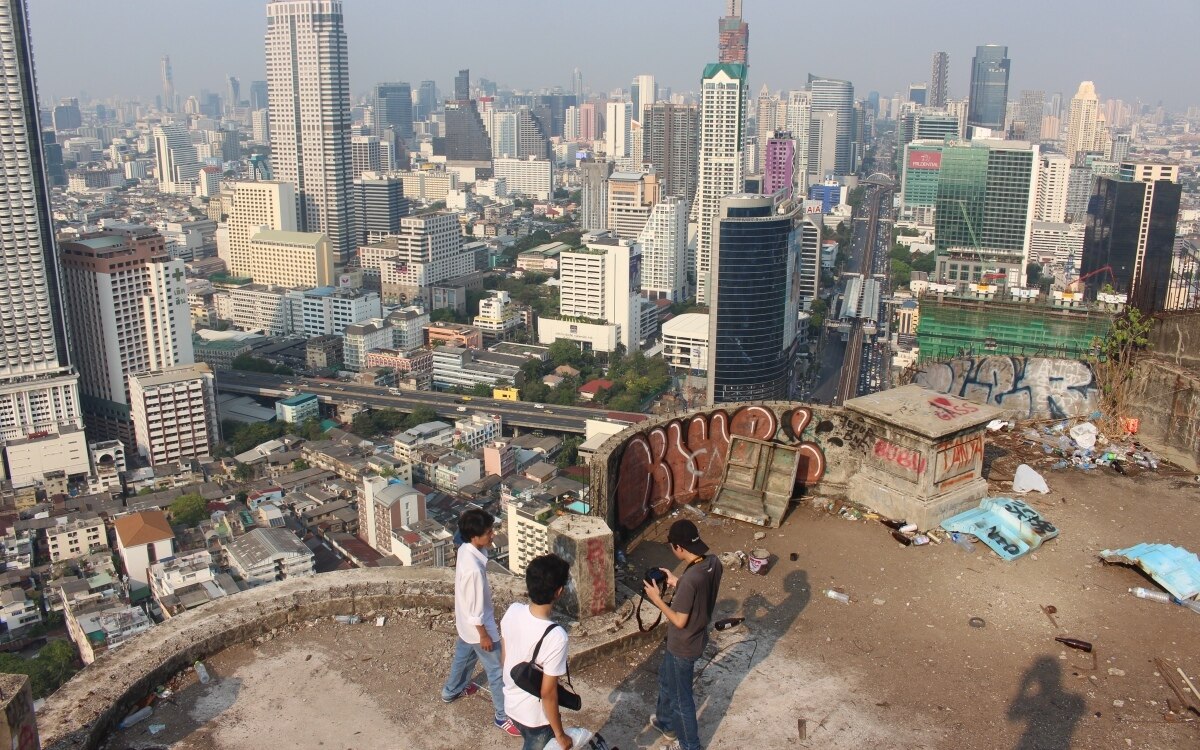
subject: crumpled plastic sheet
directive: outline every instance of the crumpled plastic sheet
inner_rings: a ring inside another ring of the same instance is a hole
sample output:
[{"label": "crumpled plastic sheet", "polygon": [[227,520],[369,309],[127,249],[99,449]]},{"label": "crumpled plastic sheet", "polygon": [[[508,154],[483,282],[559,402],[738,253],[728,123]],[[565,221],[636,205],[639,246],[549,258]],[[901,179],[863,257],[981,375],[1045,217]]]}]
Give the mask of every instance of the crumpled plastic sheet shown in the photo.
[{"label": "crumpled plastic sheet", "polygon": [[1139,567],[1171,594],[1181,600],[1195,599],[1200,601],[1200,557],[1184,548],[1160,543],[1141,543],[1128,548],[1100,551],[1100,556],[1105,562],[1130,564]]}]

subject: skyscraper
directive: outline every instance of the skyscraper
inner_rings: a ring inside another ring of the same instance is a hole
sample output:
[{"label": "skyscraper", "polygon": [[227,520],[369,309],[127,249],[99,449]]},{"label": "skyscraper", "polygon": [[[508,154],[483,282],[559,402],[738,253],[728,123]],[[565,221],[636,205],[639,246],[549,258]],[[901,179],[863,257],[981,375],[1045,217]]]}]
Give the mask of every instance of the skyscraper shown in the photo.
[{"label": "skyscraper", "polygon": [[251,81],[249,92],[249,103],[251,110],[257,111],[268,108],[268,85],[266,81],[262,80]]},{"label": "skyscraper", "polygon": [[160,74],[163,100],[162,105],[166,112],[175,112],[175,92],[173,80],[173,72],[169,55],[164,55],[160,61]]},{"label": "skyscraper", "polygon": [[687,282],[687,223],[688,203],[676,196],[665,196],[654,206],[637,239],[642,248],[641,292],[651,300],[667,299],[673,302],[684,302],[689,294]]},{"label": "skyscraper", "polygon": [[414,121],[426,121],[436,111],[438,96],[436,82],[430,80],[426,80],[421,82],[418,92],[416,109],[414,112]]},{"label": "skyscraper", "polygon": [[707,397],[710,404],[744,401],[787,400],[793,396],[802,263],[796,224],[800,213],[794,204],[786,204],[790,210],[778,214],[776,202],[770,196],[741,194],[722,197],[718,216],[714,220],[713,267],[709,321],[710,362]]},{"label": "skyscraper", "polygon": [[1083,80],[1070,103],[1067,132],[1064,153],[1072,163],[1077,163],[1081,154],[1104,151],[1107,139],[1103,116],[1100,112],[1098,99],[1093,82]]},{"label": "skyscraper", "polygon": [[226,109],[230,110],[241,105],[241,86],[239,77],[231,75],[227,75],[227,96]]},{"label": "skyscraper", "polygon": [[975,128],[986,128],[996,131],[1004,131],[1010,64],[1006,46],[998,45],[984,45],[976,47],[976,52],[972,62],[967,123],[968,135]]},{"label": "skyscraper", "polygon": [[[837,112],[835,140],[835,159],[832,170],[825,173],[839,176],[849,175],[854,172],[852,138],[855,128],[854,93],[853,84],[848,81],[821,77],[810,74],[808,78],[808,87],[812,94],[811,109],[814,117],[826,112]],[[823,138],[828,138],[828,134],[823,134]]]},{"label": "skyscraper", "polygon": [[650,107],[642,129],[642,162],[653,166],[662,181],[664,195],[672,195],[681,197],[687,207],[691,207],[696,191],[699,148],[699,109],[694,105],[678,105],[665,102],[657,102]]},{"label": "skyscraper", "polygon": [[758,95],[756,120],[757,128],[757,157],[753,166],[753,171],[760,174],[763,170],[766,144],[775,132],[786,129],[786,105],[780,97],[771,93],[764,84]]},{"label": "skyscraper", "polygon": [[776,131],[767,141],[764,148],[763,193],[774,196],[778,191],[786,191],[785,197],[791,196],[796,184],[796,142],[787,131]]},{"label": "skyscraper", "polygon": [[0,213],[4,230],[0,235],[0,291],[4,319],[0,323],[0,446],[4,449],[2,478],[21,488],[42,480],[46,472],[63,471],[70,477],[86,475],[90,471],[77,379],[69,352],[49,194],[44,169],[37,91],[25,0],[3,0],[0,4],[0,87],[0,141],[6,145],[0,153],[0,191],[7,196]]},{"label": "skyscraper", "polygon": [[352,197],[351,156],[351,125],[347,39],[344,30],[341,0],[273,0],[267,4],[267,30],[265,40],[273,171],[275,178],[293,184],[298,202],[297,216],[300,230],[326,234],[337,264],[345,264],[356,247],[355,214]]},{"label": "skyscraper", "polygon": [[937,108],[945,107],[948,99],[949,67],[949,54],[943,51],[937,51],[933,56],[928,95],[928,103],[930,107]]},{"label": "skyscraper", "polygon": [[657,84],[653,75],[642,74],[635,77],[631,85],[631,96],[632,108],[631,119],[639,122],[643,122],[645,108],[658,100]]},{"label": "skyscraper", "polygon": [[1170,164],[1124,162],[1117,178],[1101,177],[1088,207],[1081,276],[1091,276],[1085,281],[1092,297],[1109,282],[1115,291],[1129,295],[1129,303],[1148,315],[1165,309],[1171,280],[1174,243],[1182,192],[1178,165]]},{"label": "skyscraper", "polygon": [[797,180],[796,187],[802,194],[807,188],[809,167],[809,142],[812,123],[812,93],[806,90],[794,90],[789,92],[785,118],[785,128],[795,140],[797,149],[796,162]]},{"label": "skyscraper", "polygon": [[613,169],[613,163],[608,161],[597,161],[589,159],[580,162],[581,184],[581,228],[585,231],[601,231],[607,229],[607,196],[608,178]]},{"label": "skyscraper", "polygon": [[446,161],[488,169],[493,155],[491,151],[491,140],[487,132],[475,101],[470,98],[469,70],[464,69],[456,76],[454,85],[455,99],[446,102],[445,117]]},{"label": "skyscraper", "polygon": [[718,53],[718,63],[735,63],[748,66],[748,57],[749,35],[748,25],[741,17],[742,4],[741,0],[726,0],[726,15],[719,20],[718,25],[719,42]]},{"label": "skyscraper", "polygon": [[278,231],[297,231],[296,199],[294,186],[288,182],[259,180],[235,182],[226,186],[231,195],[229,216],[226,225],[218,231],[218,253],[234,277],[251,277],[253,266],[250,247],[251,238],[263,227]]},{"label": "skyscraper", "polygon": [[631,105],[622,101],[611,101],[606,104],[606,112],[605,116],[606,124],[605,137],[606,153],[609,159],[615,159],[624,158],[630,156],[631,110]]},{"label": "skyscraper", "polygon": [[1019,120],[1023,125],[1023,133],[1019,134],[1022,139],[1036,143],[1040,142],[1043,116],[1045,105],[1045,90],[1022,90],[1020,97],[1020,111]]},{"label": "skyscraper", "polygon": [[381,137],[385,128],[392,127],[397,136],[409,142],[413,135],[413,107],[411,86],[406,82],[386,82],[376,84],[374,91],[373,121],[371,125],[373,134]]},{"label": "skyscraper", "polygon": [[742,191],[744,176],[743,144],[747,98],[747,66],[740,63],[714,63],[707,66],[702,77],[701,109],[699,138],[700,142],[696,196],[692,204],[690,221],[697,224],[697,243],[694,269],[696,274],[696,301],[705,305],[712,268],[711,256],[714,239],[714,225],[723,197]]},{"label": "skyscraper", "polygon": [[154,128],[153,133],[155,148],[156,172],[160,190],[165,193],[189,195],[194,192],[200,167],[196,151],[186,126],[180,123],[165,123]]},{"label": "skyscraper", "polygon": [[583,77],[580,70],[577,66],[573,71],[572,80],[572,90],[577,104],[581,104],[583,101]]}]

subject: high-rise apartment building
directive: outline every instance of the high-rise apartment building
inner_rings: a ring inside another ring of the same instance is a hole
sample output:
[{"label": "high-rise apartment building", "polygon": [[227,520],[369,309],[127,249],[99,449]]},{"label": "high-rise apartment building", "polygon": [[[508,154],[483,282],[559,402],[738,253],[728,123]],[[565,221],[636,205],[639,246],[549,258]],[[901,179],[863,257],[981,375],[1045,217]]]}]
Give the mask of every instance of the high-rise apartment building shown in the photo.
[{"label": "high-rise apartment building", "polygon": [[155,147],[156,173],[161,191],[165,193],[188,195],[194,193],[201,165],[187,127],[180,123],[166,123],[153,128],[153,138]]},{"label": "high-rise apartment building", "polygon": [[1124,162],[1117,177],[1100,177],[1088,208],[1081,276],[1090,277],[1085,281],[1092,296],[1109,283],[1116,292],[1129,295],[1129,303],[1148,315],[1165,309],[1170,288],[1174,245],[1182,191],[1179,181],[1179,166],[1174,164]]},{"label": "high-rise apartment building", "polygon": [[659,177],[662,194],[679,195],[689,207],[695,196],[699,150],[699,109],[693,105],[680,105],[663,102],[657,102],[650,106],[642,124],[642,163],[651,165]]},{"label": "high-rise apartment building", "polygon": [[997,45],[977,46],[972,62],[967,121],[969,132],[976,128],[991,129],[997,136],[1003,133],[1007,104],[1010,63],[1007,46]]},{"label": "high-rise apartment building", "polygon": [[809,125],[807,160],[809,170],[808,179],[809,184],[816,184],[836,176],[839,143],[838,136],[842,115],[835,111],[814,112]]},{"label": "high-rise apartment building", "polygon": [[630,155],[631,109],[631,105],[622,101],[611,101],[606,104],[605,115],[605,144],[607,157],[611,160],[625,158]]},{"label": "high-rise apartment building", "polygon": [[1107,144],[1107,132],[1103,115],[1100,111],[1100,105],[1093,81],[1082,81],[1070,103],[1064,152],[1070,163],[1077,163],[1081,154],[1103,152]]},{"label": "high-rise apartment building", "polygon": [[578,137],[581,142],[591,142],[598,139],[603,131],[599,121],[600,114],[597,110],[594,102],[586,102],[579,105],[579,130]]},{"label": "high-rise apartment building", "polygon": [[694,267],[696,275],[696,301],[706,305],[708,286],[712,269],[711,257],[714,240],[714,223],[720,210],[720,202],[725,196],[742,192],[744,176],[743,142],[747,101],[747,65],[740,63],[715,63],[707,66],[702,77],[700,128],[700,144],[696,195],[691,208],[691,221],[697,225],[696,257]]},{"label": "high-rise apartment building", "polygon": [[165,111],[170,112],[175,112],[175,89],[173,79],[173,71],[169,55],[164,55],[160,61],[160,74],[162,90],[162,106]]},{"label": "high-rise apartment building", "polygon": [[1036,143],[1040,142],[1045,106],[1045,90],[1022,90],[1020,96],[1018,121],[1021,125],[1021,132],[1015,133],[1021,139]]},{"label": "high-rise apartment building", "polygon": [[400,220],[411,212],[411,204],[404,194],[403,179],[396,175],[384,175],[366,173],[354,181],[355,205],[358,212],[356,225],[359,229],[361,242],[373,241],[386,235],[396,233],[400,227]]},{"label": "high-rise apartment building", "polygon": [[659,200],[660,186],[655,172],[630,172],[616,171],[609,176],[607,194],[607,228],[621,238],[634,239],[642,232],[654,206]]},{"label": "high-rise apartment building", "polygon": [[356,245],[355,216],[352,197],[351,121],[348,54],[341,0],[272,0],[267,4],[266,61],[272,149],[271,160],[274,178],[294,185],[299,230],[326,234],[338,265],[348,262]]},{"label": "high-rise apartment building", "polygon": [[425,80],[420,83],[414,108],[413,115],[414,123],[420,121],[428,121],[431,115],[437,111],[438,93],[436,82],[431,80]]},{"label": "high-rise apartment building", "polygon": [[336,282],[333,259],[325,236],[320,233],[297,232],[262,229],[252,236],[250,242],[250,274],[255,283],[288,288],[306,288],[330,286]]},{"label": "high-rise apartment building", "polygon": [[796,142],[797,155],[796,153],[797,190],[802,193],[806,191],[810,172],[809,157],[809,143],[812,124],[812,92],[807,90],[794,90],[789,92],[786,107],[785,128]]},{"label": "high-rise apartment building", "polygon": [[80,376],[83,408],[89,436],[92,440],[121,440],[131,452],[134,445],[128,378],[136,373],[193,362],[192,329],[184,275],[184,261],[170,258],[162,235],[148,228],[127,234],[110,231],[84,235],[60,246],[66,310],[74,337],[73,347]]},{"label": "high-rise apartment building", "polygon": [[365,172],[378,173],[382,171],[381,144],[379,136],[359,136],[352,136],[351,144],[352,166],[352,177],[356,180]]},{"label": "high-rise apartment building", "polygon": [[713,404],[730,402],[791,399],[794,391],[801,269],[800,246],[795,232],[800,210],[793,204],[784,204],[787,210],[777,213],[778,204],[769,196],[742,194],[721,198],[719,215],[714,222],[713,275],[710,306],[708,403]]},{"label": "high-rise apartment building", "polygon": [[295,190],[291,182],[275,181],[241,181],[227,184],[230,208],[223,234],[218,234],[218,254],[225,261],[231,275],[235,277],[251,277],[253,269],[250,246],[251,238],[262,228],[281,231],[299,231],[296,210]]},{"label": "high-rise apartment building", "polygon": [[689,295],[688,283],[687,230],[689,204],[679,196],[667,196],[654,205],[642,230],[637,236],[637,241],[642,249],[641,291],[650,300],[668,299],[672,302],[684,302]]},{"label": "high-rise apartment building", "polygon": [[482,113],[482,118],[490,139],[492,158],[515,158],[518,152],[517,127],[517,113],[492,109]]},{"label": "high-rise apartment building", "polygon": [[822,228],[810,217],[806,215],[797,220],[797,241],[800,247],[800,260],[798,308],[805,311],[811,309],[812,304],[818,297],[820,292],[821,272]]},{"label": "high-rise apartment building", "polygon": [[455,79],[455,98],[446,102],[445,109],[445,145],[447,162],[489,170],[493,155],[491,151],[491,140],[485,127],[476,102],[470,98],[469,69],[462,69]]},{"label": "high-rise apartment building", "polygon": [[758,174],[762,174],[764,167],[765,149],[768,141],[776,131],[786,130],[787,103],[778,96],[770,93],[765,84],[758,95],[756,120],[757,128],[757,146],[755,163],[753,165],[753,171]]},{"label": "high-rise apartment building", "polygon": [[742,4],[741,0],[726,0],[726,15],[718,20],[718,62],[748,65],[749,34],[748,25],[741,17]]},{"label": "high-rise apartment building", "polygon": [[631,102],[632,106],[631,119],[642,123],[645,114],[644,110],[658,100],[658,89],[654,75],[642,74],[634,78],[631,85]]},{"label": "high-rise apartment building", "polygon": [[[848,81],[821,77],[810,74],[808,78],[808,87],[811,92],[811,110],[814,118],[824,113],[837,112],[836,130],[834,135],[835,149],[835,162],[831,165],[833,170],[826,169],[818,176],[822,178],[831,174],[837,176],[851,175],[854,171],[854,143],[853,134],[855,129],[854,91],[852,83]],[[828,134],[824,134],[823,138],[828,139]]]},{"label": "high-rise apartment building", "polygon": [[371,126],[373,135],[380,136],[387,128],[392,128],[396,135],[408,142],[413,138],[413,107],[411,85],[406,82],[385,82],[376,84],[374,88],[372,118]]},{"label": "high-rise apartment building", "polygon": [[21,488],[42,480],[47,472],[63,471],[69,477],[86,476],[90,470],[78,386],[69,347],[49,193],[45,172],[35,75],[26,0],[3,0],[0,4],[0,111],[0,193],[5,197],[0,205],[0,293],[4,318],[0,322],[0,445],[4,452],[2,478]]},{"label": "high-rise apartment building", "polygon": [[1039,158],[1039,148],[1027,142],[980,139],[972,141],[948,144],[941,149],[935,217],[935,243],[938,256],[938,281],[963,284],[983,281],[985,276],[1012,286],[1023,286],[1030,242],[1030,227],[1035,214]]},{"label": "high-rise apartment building", "polygon": [[1040,158],[1035,216],[1034,221],[1061,223],[1066,222],[1067,201],[1071,162],[1065,155],[1054,153],[1044,153]]},{"label": "high-rise apartment building", "polygon": [[508,193],[512,195],[523,196],[537,200],[548,200],[552,197],[554,188],[553,163],[550,159],[531,157],[525,159],[505,158],[498,158],[493,161],[494,176],[498,179],[504,178]]},{"label": "high-rise apartment building", "polygon": [[790,197],[796,186],[796,160],[797,146],[796,142],[787,131],[777,131],[765,142],[764,155],[762,193],[774,196],[777,192],[786,191],[785,197]]},{"label": "high-rise apartment building", "polygon": [[220,440],[214,375],[206,363],[176,365],[134,375],[130,379],[130,397],[137,450],[151,466],[211,455],[213,449]]},{"label": "high-rise apartment building", "polygon": [[[547,125],[528,107],[522,107],[516,112],[515,127],[516,151],[510,155],[518,159],[526,159],[530,157],[540,158],[549,158],[551,154]],[[501,155],[493,152],[494,157]]]},{"label": "high-rise apartment building", "polygon": [[581,183],[581,228],[585,231],[602,231],[607,229],[607,202],[608,179],[613,170],[612,162],[605,161],[585,160],[580,163]]},{"label": "high-rise apartment building", "polygon": [[560,296],[560,314],[564,322],[574,319],[601,321],[616,327],[616,340],[630,352],[639,349],[641,336],[641,307],[643,300],[637,293],[640,286],[641,248],[633,240],[610,238],[589,240],[584,247],[562,252],[559,256]]},{"label": "high-rise apartment building", "polygon": [[461,230],[456,214],[444,212],[431,212],[401,218],[399,232],[359,249],[360,261],[365,272],[379,275],[382,299],[389,302],[417,300],[429,285],[472,272],[474,268],[473,255],[464,250]]},{"label": "high-rise apartment building", "polygon": [[928,93],[928,106],[935,108],[945,107],[948,100],[949,84],[949,54],[943,51],[938,51],[933,55]]}]

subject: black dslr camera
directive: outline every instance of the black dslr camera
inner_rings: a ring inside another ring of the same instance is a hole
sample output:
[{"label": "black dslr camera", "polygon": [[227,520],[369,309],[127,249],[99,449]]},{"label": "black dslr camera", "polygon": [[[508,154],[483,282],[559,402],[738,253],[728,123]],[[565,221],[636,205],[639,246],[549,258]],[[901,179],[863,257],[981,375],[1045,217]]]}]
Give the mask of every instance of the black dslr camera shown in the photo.
[{"label": "black dslr camera", "polygon": [[659,568],[649,568],[644,575],[644,582],[655,585],[659,590],[660,594],[665,593],[667,586],[667,574]]}]

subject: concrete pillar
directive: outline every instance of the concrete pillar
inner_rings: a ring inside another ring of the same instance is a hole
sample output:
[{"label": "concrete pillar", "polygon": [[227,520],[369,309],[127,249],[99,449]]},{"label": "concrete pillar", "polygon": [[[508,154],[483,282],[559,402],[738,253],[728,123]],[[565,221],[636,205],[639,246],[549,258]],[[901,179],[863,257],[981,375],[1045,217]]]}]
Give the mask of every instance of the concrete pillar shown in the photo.
[{"label": "concrete pillar", "polygon": [[26,675],[0,674],[0,701],[3,705],[6,720],[0,728],[0,748],[16,750],[39,750],[41,746],[34,714],[32,693],[29,679]]},{"label": "concrete pillar", "polygon": [[571,579],[563,596],[558,603],[559,609],[578,621],[615,610],[615,573],[613,532],[602,518],[592,516],[562,515],[548,525],[549,548],[571,565]]}]

